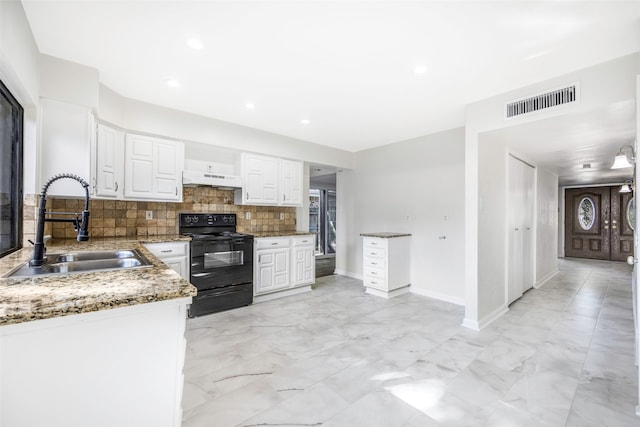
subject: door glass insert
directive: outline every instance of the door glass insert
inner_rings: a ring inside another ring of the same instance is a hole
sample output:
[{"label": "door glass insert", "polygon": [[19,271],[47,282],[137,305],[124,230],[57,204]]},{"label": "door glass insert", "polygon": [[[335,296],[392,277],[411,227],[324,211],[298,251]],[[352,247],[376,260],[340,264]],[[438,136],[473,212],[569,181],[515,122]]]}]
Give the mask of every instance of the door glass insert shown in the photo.
[{"label": "door glass insert", "polygon": [[578,206],[578,211],[577,213],[579,226],[584,230],[590,230],[593,226],[595,222],[596,218],[595,204],[592,199],[588,197],[584,197],[580,202]]},{"label": "door glass insert", "polygon": [[634,230],[636,217],[634,196],[628,201],[627,208],[627,219],[629,227],[633,230]]},{"label": "door glass insert", "polygon": [[204,268],[208,269],[225,267],[241,265],[243,264],[243,251],[229,251],[225,252],[220,252],[204,253]]}]

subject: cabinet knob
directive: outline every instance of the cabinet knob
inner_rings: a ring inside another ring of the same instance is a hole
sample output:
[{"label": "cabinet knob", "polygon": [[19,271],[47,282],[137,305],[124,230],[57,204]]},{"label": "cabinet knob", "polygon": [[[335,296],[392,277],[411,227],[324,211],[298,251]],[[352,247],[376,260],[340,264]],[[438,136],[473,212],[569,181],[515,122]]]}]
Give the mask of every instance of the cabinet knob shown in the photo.
[{"label": "cabinet knob", "polygon": [[162,253],[170,253],[174,251],[172,249],[168,249],[166,250],[161,250]]},{"label": "cabinet knob", "polygon": [[273,243],[270,244],[272,245],[278,245],[278,243],[277,242],[273,242]]}]

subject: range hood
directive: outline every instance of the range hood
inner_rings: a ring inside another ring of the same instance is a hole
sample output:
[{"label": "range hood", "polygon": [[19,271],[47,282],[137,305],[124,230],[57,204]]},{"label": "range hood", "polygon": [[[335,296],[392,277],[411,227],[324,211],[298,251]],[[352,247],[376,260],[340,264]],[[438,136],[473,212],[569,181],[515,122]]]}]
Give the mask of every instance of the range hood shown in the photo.
[{"label": "range hood", "polygon": [[241,176],[219,174],[208,172],[184,170],[183,173],[183,186],[207,186],[231,189],[234,188],[242,188]]}]

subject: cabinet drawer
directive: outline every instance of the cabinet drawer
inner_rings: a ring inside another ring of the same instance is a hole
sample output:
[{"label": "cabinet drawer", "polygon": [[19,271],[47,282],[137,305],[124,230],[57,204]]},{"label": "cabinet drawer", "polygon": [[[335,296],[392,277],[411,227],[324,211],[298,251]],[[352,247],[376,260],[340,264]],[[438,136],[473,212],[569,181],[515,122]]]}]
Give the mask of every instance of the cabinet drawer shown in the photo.
[{"label": "cabinet drawer", "polygon": [[367,256],[365,256],[364,259],[364,267],[383,268],[387,267],[386,266],[386,259],[384,258],[379,258]]},{"label": "cabinet drawer", "polygon": [[385,291],[387,290],[387,284],[386,279],[382,278],[374,277],[365,277],[364,280],[364,286],[369,287]]},{"label": "cabinet drawer", "polygon": [[386,276],[386,270],[382,268],[378,268],[369,266],[365,266],[364,269],[364,276],[366,277],[373,278],[377,278],[384,279]]},{"label": "cabinet drawer", "polygon": [[290,243],[288,237],[283,238],[274,238],[256,239],[256,247],[258,250],[263,249],[270,249],[277,248],[288,247]]},{"label": "cabinet drawer", "polygon": [[292,246],[313,246],[315,242],[315,236],[311,235],[304,235],[306,236],[292,237],[291,240]]},{"label": "cabinet drawer", "polygon": [[364,247],[363,251],[365,258],[386,258],[387,253],[386,249],[382,248],[374,248],[368,247],[370,248]]},{"label": "cabinet drawer", "polygon": [[151,243],[145,244],[145,247],[156,256],[159,258],[187,256],[188,252],[188,242],[163,242],[161,243]]},{"label": "cabinet drawer", "polygon": [[364,248],[367,249],[382,249],[386,250],[387,246],[387,239],[375,238],[371,238],[365,237],[363,241]]}]

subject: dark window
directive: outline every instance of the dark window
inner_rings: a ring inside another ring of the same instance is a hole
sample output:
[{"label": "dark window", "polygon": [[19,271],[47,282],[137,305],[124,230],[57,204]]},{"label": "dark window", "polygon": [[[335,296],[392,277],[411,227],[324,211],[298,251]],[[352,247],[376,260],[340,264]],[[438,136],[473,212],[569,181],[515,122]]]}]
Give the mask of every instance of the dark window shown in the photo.
[{"label": "dark window", "polygon": [[23,181],[22,166],[23,162],[22,151],[23,142],[22,138],[23,130],[23,109],[0,80],[0,258],[22,247],[22,217]]}]

